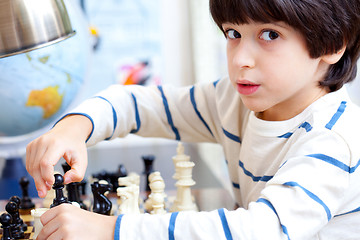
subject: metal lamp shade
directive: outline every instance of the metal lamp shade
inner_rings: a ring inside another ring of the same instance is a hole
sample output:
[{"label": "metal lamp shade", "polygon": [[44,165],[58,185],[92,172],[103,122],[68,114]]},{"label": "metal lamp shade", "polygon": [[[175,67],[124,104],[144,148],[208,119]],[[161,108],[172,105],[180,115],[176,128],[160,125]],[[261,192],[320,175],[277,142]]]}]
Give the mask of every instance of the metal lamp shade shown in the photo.
[{"label": "metal lamp shade", "polygon": [[0,58],[30,51],[56,43],[70,37],[75,34],[72,28],[68,14],[63,0],[0,0]]}]

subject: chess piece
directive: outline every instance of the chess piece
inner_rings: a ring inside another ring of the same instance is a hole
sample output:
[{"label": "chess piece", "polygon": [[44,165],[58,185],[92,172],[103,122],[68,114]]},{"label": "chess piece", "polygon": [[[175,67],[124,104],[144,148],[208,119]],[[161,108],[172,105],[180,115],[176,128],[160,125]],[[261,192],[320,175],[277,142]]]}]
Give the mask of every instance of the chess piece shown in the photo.
[{"label": "chess piece", "polygon": [[118,179],[122,177],[126,177],[127,175],[127,171],[123,164],[120,164],[117,171],[113,173],[110,173],[108,177],[113,187],[112,192],[116,192],[116,190],[119,186],[118,183]]},{"label": "chess piece", "polygon": [[140,182],[140,176],[136,173],[132,172],[127,175],[128,176],[123,177],[119,177],[118,180],[118,186],[121,187],[135,185],[139,186]]},{"label": "chess piece", "polygon": [[130,214],[128,213],[135,214],[140,214],[139,203],[138,198],[139,200],[139,186],[133,184],[129,186],[125,187],[121,187],[117,188],[117,194],[120,198],[121,200],[121,205],[119,205],[118,214]]},{"label": "chess piece", "polygon": [[150,193],[149,197],[145,202],[145,207],[146,211],[152,214],[162,214],[166,213],[165,208],[165,201],[166,195],[164,191],[165,187],[165,184],[163,178],[161,177],[160,172],[157,171],[152,173],[149,176],[149,180],[150,184],[149,184],[151,191],[151,195]]},{"label": "chess piece", "polygon": [[71,202],[75,202],[79,204],[80,208],[87,210],[87,207],[83,202],[80,197],[80,186],[78,182],[73,182],[75,183],[70,183],[66,186],[68,195],[68,200]]},{"label": "chess piece", "polygon": [[118,184],[118,178],[127,176],[127,171],[123,164],[121,164],[118,166],[118,170],[115,172],[109,172],[104,170],[100,172],[91,175],[93,176],[94,182],[97,181],[104,180],[111,184],[112,184],[113,188],[112,187],[111,192],[116,192],[117,187],[119,187]]},{"label": "chess piece", "polygon": [[66,203],[70,203],[70,202],[64,195],[63,191],[64,185],[63,180],[64,182],[62,175],[60,174],[55,174],[54,177],[55,177],[55,181],[52,188],[55,190],[55,197],[52,204],[51,204],[50,208],[52,208],[61,204]]},{"label": "chess piece", "polygon": [[26,177],[22,177],[19,182],[22,192],[22,196],[20,205],[20,209],[25,210],[25,211],[28,210],[35,208],[35,204],[34,204],[29,196],[28,190],[29,184],[30,183],[28,178]]},{"label": "chess piece", "polygon": [[155,158],[155,156],[153,155],[144,155],[142,157],[144,164],[144,169],[143,174],[145,175],[146,183],[145,190],[146,192],[150,192],[149,182],[148,178],[149,176],[153,171],[153,166]]},{"label": "chess piece", "polygon": [[[73,182],[68,184],[67,183],[66,188],[68,201],[78,203],[82,209],[87,210],[87,208],[85,204],[82,201],[80,197],[80,183],[78,182]],[[71,166],[66,162],[62,164],[62,169],[63,167],[64,174],[71,169]]]},{"label": "chess piece", "polygon": [[[134,172],[130,172],[127,176],[121,177],[118,178],[118,185],[119,187],[117,189],[134,185],[138,187],[139,187],[140,183],[140,175]],[[119,207],[122,205],[122,198],[118,195],[117,203]],[[138,201],[138,205],[142,204],[143,200],[142,200],[139,195]]]},{"label": "chess piece", "polygon": [[191,193],[191,186],[195,185],[195,181],[192,178],[192,170],[195,165],[193,162],[181,162],[177,163],[176,168],[178,168],[178,172],[179,176],[177,183],[176,181],[177,191],[176,198],[171,209],[172,212],[183,211],[191,210],[195,211],[199,211],[196,205],[193,201],[193,197]]},{"label": "chess piece", "polygon": [[189,162],[190,160],[190,156],[184,154],[184,147],[182,143],[180,141],[176,149],[177,151],[177,155],[173,156],[172,158],[175,168],[175,172],[173,176],[172,175],[173,179],[178,180],[178,171],[176,167],[176,164],[179,162]]},{"label": "chess piece", "polygon": [[20,221],[20,218],[18,206],[15,202],[11,201],[10,201],[6,204],[5,209],[11,216],[12,220],[10,225],[10,229],[12,237],[16,239],[23,239],[24,237],[24,232],[22,228],[22,225]]},{"label": "chess piece", "polygon": [[7,213],[3,213],[0,217],[0,222],[1,224],[3,229],[2,236],[1,240],[14,240],[14,239],[11,234],[10,227],[12,220],[12,219],[11,215]]},{"label": "chess piece", "polygon": [[40,220],[41,215],[47,211],[49,209],[47,208],[36,208],[31,210],[31,215],[34,219],[34,226],[33,224],[34,230],[34,234],[33,239],[36,239],[38,235],[43,227],[43,226]]},{"label": "chess piece", "polygon": [[21,218],[19,211],[21,200],[18,196],[13,196],[8,200],[16,203],[18,209],[17,214],[20,217],[17,217],[17,222],[21,227],[24,232],[26,231],[28,227]]},{"label": "chess piece", "polygon": [[80,197],[81,196],[86,196],[86,186],[87,182],[84,178],[79,184]]},{"label": "chess piece", "polygon": [[47,193],[43,201],[43,207],[46,208],[50,208],[51,204],[52,204],[53,200],[56,196],[55,194],[55,190],[54,189],[50,189]]},{"label": "chess piece", "polygon": [[93,182],[95,183],[91,184],[91,188],[93,195],[94,202],[93,205],[93,212],[94,212],[105,215],[110,215],[112,207],[112,204],[110,200],[105,196],[105,192],[109,191],[113,188],[111,184],[102,184],[98,182]]}]

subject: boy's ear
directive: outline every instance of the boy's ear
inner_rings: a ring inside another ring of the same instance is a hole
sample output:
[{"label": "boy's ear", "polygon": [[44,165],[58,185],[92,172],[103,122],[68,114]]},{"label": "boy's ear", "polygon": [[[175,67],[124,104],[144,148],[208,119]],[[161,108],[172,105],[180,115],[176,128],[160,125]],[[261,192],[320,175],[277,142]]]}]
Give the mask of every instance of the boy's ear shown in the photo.
[{"label": "boy's ear", "polygon": [[340,60],[344,53],[346,49],[346,45],[344,46],[338,51],[336,53],[324,55],[321,57],[323,61],[331,65],[336,63]]}]

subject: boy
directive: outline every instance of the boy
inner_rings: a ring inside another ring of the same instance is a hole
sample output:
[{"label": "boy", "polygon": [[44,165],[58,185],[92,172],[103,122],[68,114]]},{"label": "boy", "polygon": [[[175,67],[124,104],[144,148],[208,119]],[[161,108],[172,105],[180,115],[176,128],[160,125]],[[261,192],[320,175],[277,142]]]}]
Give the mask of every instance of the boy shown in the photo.
[{"label": "boy", "polygon": [[82,180],[86,166],[86,146],[105,139],[111,139],[133,133],[143,136],[154,136],[194,142],[218,142],[223,146],[236,199],[240,207],[233,211],[221,209],[210,212],[184,212],[153,216],[144,214],[140,216],[125,215],[117,217],[100,216],[64,204],[45,213],[42,218],[44,227],[38,239],[78,239],[80,235],[85,239],[279,239],[360,239],[360,168],[360,149],[358,145],[360,111],[349,99],[343,85],[355,78],[360,45],[359,36],[360,0],[303,0],[299,1],[269,0],[209,0],[212,17],[227,38],[228,77],[213,83],[175,89],[168,87],[113,86],[87,101],[64,118],[48,133],[30,143],[27,148],[27,168],[35,180],[39,194],[42,198],[53,182],[53,167],[62,155],[73,168],[65,176],[66,183]]}]

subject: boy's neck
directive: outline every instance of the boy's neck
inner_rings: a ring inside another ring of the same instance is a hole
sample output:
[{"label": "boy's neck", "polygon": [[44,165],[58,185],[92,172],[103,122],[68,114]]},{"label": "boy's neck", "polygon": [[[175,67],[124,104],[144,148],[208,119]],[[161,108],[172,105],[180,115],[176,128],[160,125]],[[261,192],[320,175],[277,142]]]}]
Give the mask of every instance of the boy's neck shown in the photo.
[{"label": "boy's neck", "polygon": [[[280,106],[270,109],[268,109],[262,112],[255,112],[255,116],[260,119],[267,121],[283,121],[288,120],[296,116],[302,112],[309,106],[313,103],[315,102],[323,96],[329,93],[330,91],[326,88],[321,88],[319,89],[319,93],[315,95],[312,99],[306,102],[303,102],[301,107],[293,108],[290,107],[286,108],[286,111],[284,111],[285,108]],[[299,106],[298,103],[297,106]]]}]

